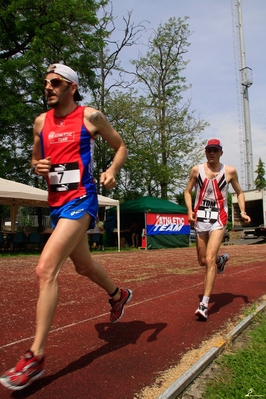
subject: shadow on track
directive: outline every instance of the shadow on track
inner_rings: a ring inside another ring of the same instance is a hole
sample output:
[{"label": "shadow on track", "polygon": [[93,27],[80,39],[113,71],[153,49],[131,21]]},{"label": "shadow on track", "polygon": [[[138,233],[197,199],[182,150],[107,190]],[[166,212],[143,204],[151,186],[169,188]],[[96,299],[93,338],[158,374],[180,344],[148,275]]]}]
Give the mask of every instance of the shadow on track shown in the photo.
[{"label": "shadow on track", "polygon": [[27,398],[51,383],[56,380],[64,376],[86,367],[99,357],[106,355],[111,352],[118,350],[130,344],[136,344],[142,333],[152,329],[152,334],[148,337],[147,342],[151,342],[157,340],[158,334],[168,325],[165,323],[160,323],[148,324],[142,321],[133,321],[129,322],[121,322],[113,324],[111,323],[100,323],[95,325],[99,338],[107,343],[97,349],[82,356],[78,359],[72,362],[56,373],[40,379],[28,387],[21,391],[16,391],[12,393],[11,397],[18,399]]}]

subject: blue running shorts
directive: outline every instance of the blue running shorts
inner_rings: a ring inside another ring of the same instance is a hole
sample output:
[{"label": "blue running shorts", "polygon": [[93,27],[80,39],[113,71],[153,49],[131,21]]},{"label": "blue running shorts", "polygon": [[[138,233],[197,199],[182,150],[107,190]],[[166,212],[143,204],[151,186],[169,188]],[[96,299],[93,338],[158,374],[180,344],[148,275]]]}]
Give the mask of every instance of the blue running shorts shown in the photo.
[{"label": "blue running shorts", "polygon": [[50,207],[50,215],[52,222],[53,229],[57,224],[59,219],[64,218],[74,220],[80,219],[87,213],[92,216],[93,220],[89,228],[94,228],[95,220],[97,216],[98,212],[98,199],[96,193],[90,193],[89,195],[79,198],[73,200],[59,207]]}]

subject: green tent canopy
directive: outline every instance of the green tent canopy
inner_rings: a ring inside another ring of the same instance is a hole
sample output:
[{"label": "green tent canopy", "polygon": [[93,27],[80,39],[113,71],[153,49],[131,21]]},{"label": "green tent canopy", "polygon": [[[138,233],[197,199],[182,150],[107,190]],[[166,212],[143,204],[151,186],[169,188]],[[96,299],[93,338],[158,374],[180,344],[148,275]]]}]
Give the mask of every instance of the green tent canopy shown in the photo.
[{"label": "green tent canopy", "polygon": [[169,201],[149,196],[145,196],[132,200],[120,204],[120,213],[146,213],[151,212],[170,213],[174,213],[187,214],[187,209],[184,207]]}]

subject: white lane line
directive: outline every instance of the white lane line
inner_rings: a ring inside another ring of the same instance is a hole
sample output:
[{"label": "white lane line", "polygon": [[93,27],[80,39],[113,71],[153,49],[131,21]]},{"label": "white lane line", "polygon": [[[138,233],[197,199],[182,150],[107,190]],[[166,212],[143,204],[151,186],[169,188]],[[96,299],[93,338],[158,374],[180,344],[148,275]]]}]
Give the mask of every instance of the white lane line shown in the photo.
[{"label": "white lane line", "polygon": [[[127,304],[127,308],[133,307],[145,303],[165,297],[185,290],[189,290],[195,287],[197,287],[203,285],[203,282],[201,282],[191,286],[187,286],[173,291],[169,291],[165,294],[163,294],[138,302],[134,302],[128,305]],[[51,329],[49,333],[49,335],[56,332],[60,331],[86,323],[96,319],[100,318],[109,314],[109,312],[107,312],[102,314],[89,318],[76,322],[60,327],[55,329]],[[5,348],[11,346],[30,340],[34,340],[34,336],[29,336],[31,337],[26,337],[22,339],[14,341],[4,345],[0,346],[0,350]],[[232,276],[253,270],[262,267],[260,266],[262,265],[258,266],[243,270],[243,269],[235,273],[231,273],[230,276]]]}]

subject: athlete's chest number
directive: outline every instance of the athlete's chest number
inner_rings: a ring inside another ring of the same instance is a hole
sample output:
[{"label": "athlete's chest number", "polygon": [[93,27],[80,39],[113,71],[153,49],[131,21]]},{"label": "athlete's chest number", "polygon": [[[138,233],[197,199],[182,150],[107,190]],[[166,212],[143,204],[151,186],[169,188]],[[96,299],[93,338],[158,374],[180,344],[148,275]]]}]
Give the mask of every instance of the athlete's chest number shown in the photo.
[{"label": "athlete's chest number", "polygon": [[80,172],[78,162],[70,162],[72,163],[52,164],[49,175],[50,183],[50,189],[52,192],[73,190],[77,189],[80,182]]},{"label": "athlete's chest number", "polygon": [[197,221],[198,221],[206,223],[214,223],[217,221],[218,217],[218,208],[209,206],[208,207],[204,206],[199,206],[197,213]]}]

